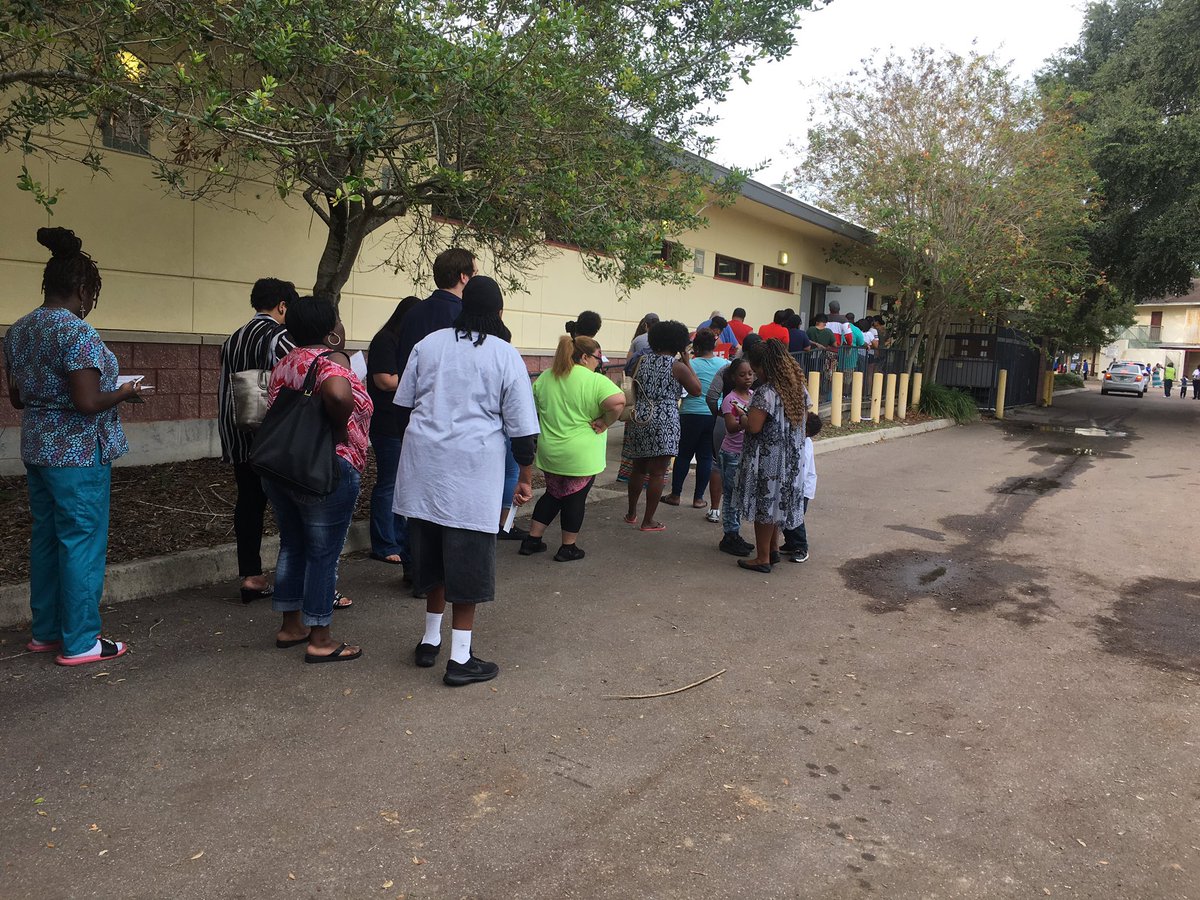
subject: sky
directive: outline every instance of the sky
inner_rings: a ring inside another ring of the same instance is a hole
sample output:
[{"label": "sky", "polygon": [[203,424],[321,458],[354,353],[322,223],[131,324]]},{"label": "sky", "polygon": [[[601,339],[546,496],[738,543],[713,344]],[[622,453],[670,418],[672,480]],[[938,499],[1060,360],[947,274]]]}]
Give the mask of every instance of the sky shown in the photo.
[{"label": "sky", "polygon": [[863,58],[875,58],[893,47],[902,54],[922,44],[955,52],[995,52],[1020,79],[1030,79],[1047,58],[1078,39],[1084,0],[833,0],[827,8],[804,15],[796,46],[788,58],[779,63],[761,63],[752,70],[751,84],[738,83],[725,102],[714,109],[721,120],[709,132],[719,140],[711,159],[721,164],[748,169],[767,164],[753,178],[767,184],[776,185],[790,170],[788,144],[804,136],[810,108],[820,95],[819,82],[844,80]]}]

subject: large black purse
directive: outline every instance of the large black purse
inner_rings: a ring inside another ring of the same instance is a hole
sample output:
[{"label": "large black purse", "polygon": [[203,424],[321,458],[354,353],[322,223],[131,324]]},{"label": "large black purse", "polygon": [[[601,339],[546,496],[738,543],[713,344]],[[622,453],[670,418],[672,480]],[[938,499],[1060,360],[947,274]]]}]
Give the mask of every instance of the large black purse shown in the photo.
[{"label": "large black purse", "polygon": [[313,360],[301,390],[281,386],[274,402],[267,411],[256,433],[249,460],[252,468],[262,477],[271,479],[289,488],[318,497],[326,496],[336,489],[341,478],[332,423],[324,409],[323,402],[315,388],[320,359],[330,354],[326,353]]}]

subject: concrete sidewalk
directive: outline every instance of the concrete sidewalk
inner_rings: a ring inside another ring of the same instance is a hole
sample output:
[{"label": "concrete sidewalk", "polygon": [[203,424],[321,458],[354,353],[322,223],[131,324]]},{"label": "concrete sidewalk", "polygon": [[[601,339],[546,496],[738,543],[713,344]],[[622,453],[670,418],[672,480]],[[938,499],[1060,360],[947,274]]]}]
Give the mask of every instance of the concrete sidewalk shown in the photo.
[{"label": "concrete sidewalk", "polygon": [[[236,593],[236,548],[234,543],[110,565],[106,573],[104,603],[108,606],[185,589],[227,582],[231,597]],[[818,441],[813,449],[817,454],[918,434],[953,426],[951,420],[937,420],[900,428],[886,429]],[[608,432],[607,468],[598,485],[590,493],[588,502],[593,503],[626,496],[626,487],[614,482],[620,463],[624,427],[619,423]],[[21,582],[0,586],[0,627],[16,626],[29,621],[29,583]],[[370,550],[369,526],[365,520],[352,524],[345,546],[346,555]],[[274,559],[278,550],[278,537],[271,536],[264,539],[262,552],[265,559]],[[530,504],[524,512],[525,519],[533,509]],[[543,492],[535,490],[534,503]]]}]

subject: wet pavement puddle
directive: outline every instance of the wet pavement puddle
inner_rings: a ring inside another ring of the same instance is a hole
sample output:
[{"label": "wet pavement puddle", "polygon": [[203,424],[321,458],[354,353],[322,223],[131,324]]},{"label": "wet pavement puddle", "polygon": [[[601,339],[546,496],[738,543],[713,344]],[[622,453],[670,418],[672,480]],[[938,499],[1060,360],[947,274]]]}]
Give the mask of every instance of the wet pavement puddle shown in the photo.
[{"label": "wet pavement puddle", "polygon": [[1136,660],[1153,666],[1200,674],[1200,583],[1170,580],[1156,577],[1142,579],[1126,587],[1120,600],[1115,603],[1111,615],[1096,617],[1096,629],[1099,640],[1107,652]]}]

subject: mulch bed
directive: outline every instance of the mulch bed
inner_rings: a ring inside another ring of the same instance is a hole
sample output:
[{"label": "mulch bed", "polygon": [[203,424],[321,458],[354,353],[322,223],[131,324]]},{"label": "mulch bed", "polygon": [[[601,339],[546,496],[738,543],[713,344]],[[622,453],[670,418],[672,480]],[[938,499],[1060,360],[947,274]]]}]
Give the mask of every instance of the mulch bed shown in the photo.
[{"label": "mulch bed", "polygon": [[888,428],[900,428],[931,421],[934,417],[909,410],[904,421],[897,420],[892,422],[881,420],[878,425],[868,419],[855,423],[849,423],[848,418],[844,413],[843,425],[836,428],[829,423],[827,414],[823,415],[825,422],[821,431],[815,441],[854,434],[876,431]]}]

